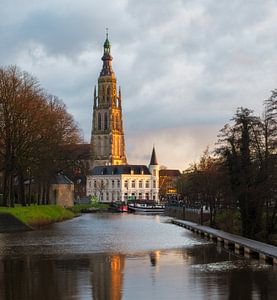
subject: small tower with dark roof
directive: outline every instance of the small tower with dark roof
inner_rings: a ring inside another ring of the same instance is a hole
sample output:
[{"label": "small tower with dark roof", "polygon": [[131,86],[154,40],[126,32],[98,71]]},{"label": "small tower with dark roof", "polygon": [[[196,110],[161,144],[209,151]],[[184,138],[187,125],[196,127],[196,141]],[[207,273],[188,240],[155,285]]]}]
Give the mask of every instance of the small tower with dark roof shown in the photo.
[{"label": "small tower with dark roof", "polygon": [[116,77],[112,67],[111,45],[108,36],[108,31],[106,34],[106,39],[103,46],[104,49],[102,58],[103,64],[98,81],[98,89],[95,88],[94,93],[93,118],[91,140],[91,167],[109,165],[127,164],[127,160],[125,152],[125,146],[123,125],[122,118],[122,103],[121,90],[117,91]]},{"label": "small tower with dark roof", "polygon": [[149,197],[156,201],[159,202],[159,165],[157,159],[155,148],[153,145],[153,148],[149,166],[149,170],[152,176],[151,182],[152,188],[152,195]]},{"label": "small tower with dark roof", "polygon": [[155,148],[153,145],[152,155],[151,156],[150,165],[158,165],[156,154]]}]

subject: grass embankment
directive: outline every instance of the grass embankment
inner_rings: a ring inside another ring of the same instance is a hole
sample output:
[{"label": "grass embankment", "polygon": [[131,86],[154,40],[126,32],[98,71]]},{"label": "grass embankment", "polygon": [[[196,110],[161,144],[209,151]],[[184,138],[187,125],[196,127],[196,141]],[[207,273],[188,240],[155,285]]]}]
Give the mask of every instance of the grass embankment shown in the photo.
[{"label": "grass embankment", "polygon": [[100,203],[95,203],[91,204],[82,204],[74,205],[74,206],[69,208],[69,210],[73,212],[75,214],[80,214],[82,209],[86,209],[90,208],[101,209],[105,210],[109,208],[109,206],[108,204]]},{"label": "grass embankment", "polygon": [[73,212],[68,209],[62,207],[58,205],[33,205],[24,207],[19,205],[14,207],[0,207],[0,212],[4,212],[9,213],[13,215],[20,220],[28,225],[36,227],[64,220],[73,218],[75,216]]}]

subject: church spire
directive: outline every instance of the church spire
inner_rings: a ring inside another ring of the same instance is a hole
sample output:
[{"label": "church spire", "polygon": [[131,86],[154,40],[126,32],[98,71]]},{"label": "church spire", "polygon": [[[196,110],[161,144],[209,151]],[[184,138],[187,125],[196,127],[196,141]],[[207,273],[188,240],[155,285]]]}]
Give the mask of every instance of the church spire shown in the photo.
[{"label": "church spire", "polygon": [[155,150],[155,146],[153,146],[152,155],[151,156],[150,165],[154,166],[152,165],[158,165],[156,154]]},{"label": "church spire", "polygon": [[111,45],[108,36],[108,31],[106,28],[106,39],[103,46],[104,48],[104,52],[102,57],[103,65],[102,69],[100,73],[100,76],[114,76],[114,73],[112,69],[112,65],[111,63],[113,58],[112,57],[110,53],[111,51]]},{"label": "church spire", "polygon": [[91,139],[91,166],[97,166],[111,164],[116,165],[123,164],[127,164],[127,160],[125,152],[125,143],[122,117],[121,96],[121,90],[117,93],[116,77],[111,65],[112,58],[110,54],[111,46],[109,40],[108,31],[106,34],[106,39],[104,43],[103,66],[98,79],[98,88],[94,90],[94,96],[93,119]]}]

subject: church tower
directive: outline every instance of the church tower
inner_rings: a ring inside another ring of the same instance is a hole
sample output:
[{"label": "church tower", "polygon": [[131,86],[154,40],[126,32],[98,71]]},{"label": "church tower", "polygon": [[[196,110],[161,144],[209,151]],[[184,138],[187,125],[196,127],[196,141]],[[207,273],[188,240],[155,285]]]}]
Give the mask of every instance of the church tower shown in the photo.
[{"label": "church tower", "polygon": [[125,146],[123,125],[122,118],[122,103],[120,86],[117,93],[116,78],[112,66],[111,46],[108,38],[108,34],[107,32],[104,47],[104,53],[102,57],[103,65],[98,81],[98,89],[94,89],[93,120],[92,124],[91,145],[91,149],[92,167],[104,165],[110,165],[127,164],[127,161],[125,151]]}]

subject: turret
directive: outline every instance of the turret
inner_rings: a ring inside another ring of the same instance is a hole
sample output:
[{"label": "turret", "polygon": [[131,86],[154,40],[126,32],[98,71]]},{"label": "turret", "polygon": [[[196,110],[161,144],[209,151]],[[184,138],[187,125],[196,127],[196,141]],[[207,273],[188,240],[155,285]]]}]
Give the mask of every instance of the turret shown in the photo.
[{"label": "turret", "polygon": [[97,107],[97,100],[96,89],[96,85],[94,88],[94,108]]},{"label": "turret", "polygon": [[119,85],[119,89],[118,100],[118,107],[121,108],[121,88]]},{"label": "turret", "polygon": [[155,148],[153,145],[153,148],[149,166],[149,170],[152,176],[151,177],[152,196],[152,199],[156,201],[159,201],[159,165],[157,159]]}]

